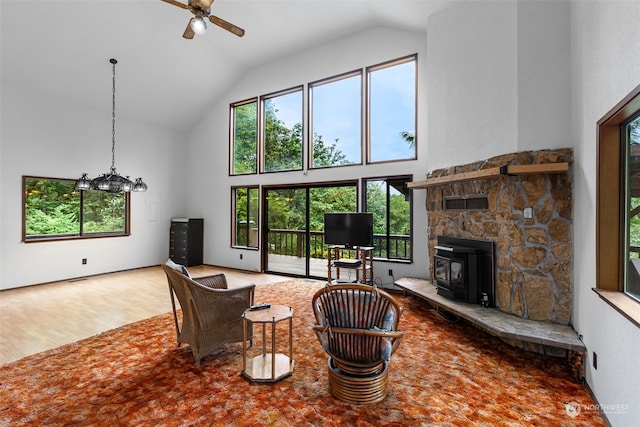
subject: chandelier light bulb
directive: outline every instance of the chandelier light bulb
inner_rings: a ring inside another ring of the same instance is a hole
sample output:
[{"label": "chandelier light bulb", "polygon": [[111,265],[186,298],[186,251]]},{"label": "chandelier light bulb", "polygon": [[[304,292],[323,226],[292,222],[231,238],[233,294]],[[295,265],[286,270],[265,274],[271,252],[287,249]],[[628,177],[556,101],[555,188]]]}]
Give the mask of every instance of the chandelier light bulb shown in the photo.
[{"label": "chandelier light bulb", "polygon": [[191,20],[191,27],[194,32],[199,35],[201,35],[205,33],[207,28],[206,23],[202,16],[197,16]]}]

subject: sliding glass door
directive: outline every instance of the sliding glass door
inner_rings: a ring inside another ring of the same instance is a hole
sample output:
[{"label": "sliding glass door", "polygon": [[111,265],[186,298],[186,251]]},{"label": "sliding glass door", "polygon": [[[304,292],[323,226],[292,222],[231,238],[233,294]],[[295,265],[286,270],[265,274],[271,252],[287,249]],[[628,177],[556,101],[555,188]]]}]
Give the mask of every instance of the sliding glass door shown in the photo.
[{"label": "sliding glass door", "polygon": [[265,272],[322,279],[327,277],[326,256],[324,242],[324,212],[355,212],[357,208],[357,189],[356,182],[348,182],[343,184],[277,187],[266,188],[263,194],[264,222],[264,267]]}]

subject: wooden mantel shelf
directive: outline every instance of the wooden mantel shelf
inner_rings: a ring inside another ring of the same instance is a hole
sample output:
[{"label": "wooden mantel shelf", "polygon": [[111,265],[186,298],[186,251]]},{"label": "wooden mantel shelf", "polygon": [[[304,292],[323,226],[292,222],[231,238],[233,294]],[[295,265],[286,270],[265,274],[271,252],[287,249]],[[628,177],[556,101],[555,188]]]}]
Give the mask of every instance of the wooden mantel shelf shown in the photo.
[{"label": "wooden mantel shelf", "polygon": [[567,161],[558,163],[531,164],[527,165],[508,165],[474,171],[438,177],[428,178],[425,180],[411,182],[407,184],[408,188],[417,189],[458,182],[480,179],[486,179],[494,177],[512,175],[549,174],[567,173],[569,165]]}]

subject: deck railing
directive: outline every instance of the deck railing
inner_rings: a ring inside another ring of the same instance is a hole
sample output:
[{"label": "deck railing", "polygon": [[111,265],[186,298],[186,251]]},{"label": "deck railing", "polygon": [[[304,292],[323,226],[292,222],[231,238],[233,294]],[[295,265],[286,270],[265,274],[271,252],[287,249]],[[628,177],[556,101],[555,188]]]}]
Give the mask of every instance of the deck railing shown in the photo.
[{"label": "deck railing", "polygon": [[[268,248],[270,254],[304,257],[306,253],[306,231],[300,230],[270,229],[268,235]],[[374,235],[374,257],[378,258],[397,259],[410,259],[411,251],[410,240],[410,236],[406,235],[390,235],[388,241],[388,247],[386,235]],[[318,231],[310,231],[310,257],[315,258],[322,259],[326,258],[324,239],[324,232]]]}]

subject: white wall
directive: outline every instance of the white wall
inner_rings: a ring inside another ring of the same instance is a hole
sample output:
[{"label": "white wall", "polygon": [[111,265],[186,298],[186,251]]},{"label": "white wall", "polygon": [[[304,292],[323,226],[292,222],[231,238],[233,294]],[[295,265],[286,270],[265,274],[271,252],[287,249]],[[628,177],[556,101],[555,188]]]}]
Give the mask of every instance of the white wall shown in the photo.
[{"label": "white wall", "polygon": [[573,143],[569,123],[571,119],[571,87],[570,30],[568,24],[570,20],[570,2],[556,0],[554,1],[525,1],[518,3],[517,23],[518,59],[517,85],[518,89],[518,140],[517,151],[533,150],[543,148],[553,148],[572,147]]},{"label": "white wall", "polygon": [[444,11],[431,17],[428,22],[428,108],[429,112],[427,161],[429,170],[469,163],[512,152],[572,146],[569,123],[571,115],[570,106],[570,61],[569,2],[535,2],[491,1],[487,2],[473,2]]},{"label": "white wall", "polygon": [[[111,164],[111,111],[99,111],[68,104],[64,100],[56,99],[3,85],[2,90],[0,170],[0,192],[2,199],[0,210],[0,289],[4,289],[157,264],[168,259],[168,231],[171,217],[185,214],[181,207],[185,204],[187,195],[181,191],[185,157],[180,148],[181,138],[171,132],[121,117],[116,118],[116,166],[119,173],[142,176],[149,187],[148,192],[131,194],[131,236],[99,239],[75,240],[26,244],[21,242],[22,206],[22,175],[68,178],[78,178],[82,172],[87,172],[91,178],[108,171]],[[81,265],[81,258],[87,258],[87,265]]]},{"label": "white wall", "polygon": [[[605,303],[594,293],[596,226],[595,210],[596,184],[596,122],[640,83],[640,1],[575,1],[571,11],[573,79],[573,131],[576,142],[574,171],[575,189],[574,211],[575,285],[574,317],[576,330],[581,334],[588,349],[587,380],[599,403],[603,405],[612,426],[636,426],[640,417],[640,329]],[[593,351],[598,354],[598,370],[592,367]]]},{"label": "white wall", "polygon": [[[230,186],[235,185],[270,185],[274,184],[323,182],[359,178],[412,173],[416,180],[424,179],[426,171],[424,158],[426,151],[426,139],[420,131],[427,128],[426,113],[426,45],[424,34],[411,33],[383,28],[377,28],[322,46],[311,48],[297,55],[273,62],[252,70],[239,78],[237,84],[230,88],[227,94],[212,104],[210,112],[200,121],[201,125],[189,135],[189,162],[192,166],[191,183],[206,182],[210,186],[197,197],[190,199],[190,215],[202,215],[205,219],[205,263],[257,271],[260,267],[260,252],[230,248],[231,224],[230,218],[231,206]],[[229,156],[228,129],[229,105],[234,102],[303,84],[408,55],[418,53],[419,76],[418,135],[418,146],[419,160],[372,166],[353,166],[329,169],[233,177],[228,176],[228,160]],[[385,284],[392,284],[392,278],[386,274],[391,267],[396,278],[407,275],[415,277],[427,277],[428,273],[426,242],[425,191],[414,191],[414,263],[410,265],[376,262],[375,267],[376,276]]]},{"label": "white wall", "polygon": [[517,38],[517,8],[515,2],[471,2],[466,5],[450,9],[429,18],[427,31],[428,53],[428,99],[427,106],[429,111],[427,163],[430,170],[474,162],[500,154],[517,151],[518,137]]}]

